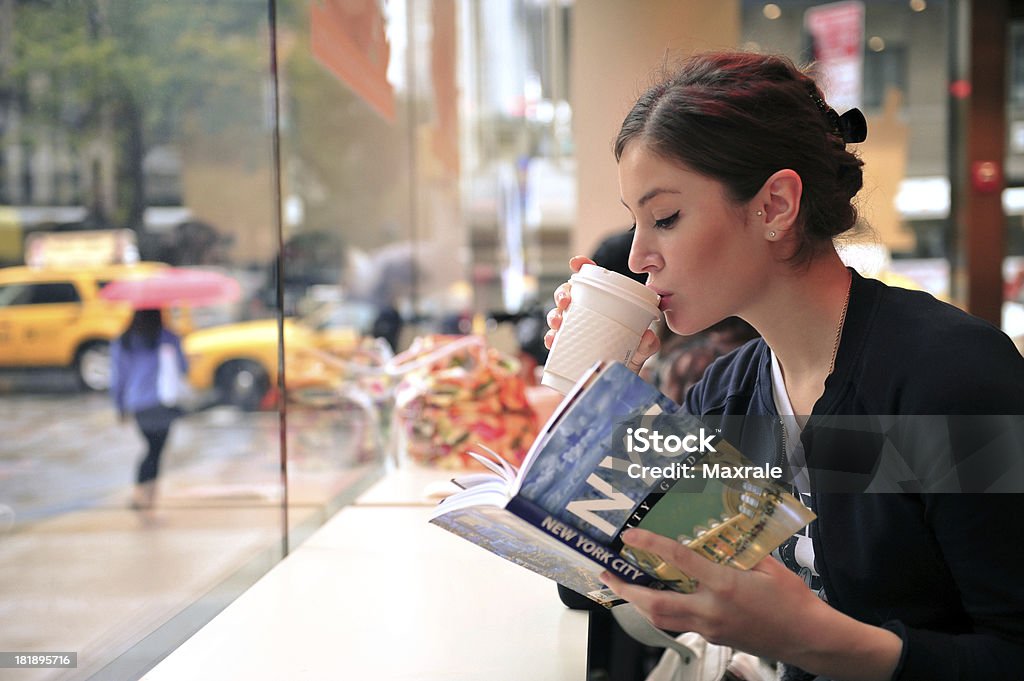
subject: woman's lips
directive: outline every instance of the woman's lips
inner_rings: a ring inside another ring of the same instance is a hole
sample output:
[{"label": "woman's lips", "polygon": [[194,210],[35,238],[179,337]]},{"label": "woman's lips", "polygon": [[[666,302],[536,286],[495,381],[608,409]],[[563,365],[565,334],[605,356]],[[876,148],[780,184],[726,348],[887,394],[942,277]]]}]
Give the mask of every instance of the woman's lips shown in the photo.
[{"label": "woman's lips", "polygon": [[672,294],[669,292],[660,290],[648,283],[647,288],[659,295],[660,299],[658,305],[659,309],[663,312],[668,309]]}]

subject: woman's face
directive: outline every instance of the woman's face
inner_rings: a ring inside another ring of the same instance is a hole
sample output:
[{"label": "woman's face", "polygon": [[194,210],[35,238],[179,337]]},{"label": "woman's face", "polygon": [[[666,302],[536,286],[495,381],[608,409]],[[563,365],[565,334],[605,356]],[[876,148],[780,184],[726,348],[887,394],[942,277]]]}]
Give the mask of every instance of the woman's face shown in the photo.
[{"label": "woman's face", "polygon": [[652,152],[644,144],[633,141],[626,146],[618,165],[621,199],[634,218],[636,227],[629,259],[630,270],[648,273],[647,286],[662,295],[661,307],[671,330],[684,335],[696,333],[730,315],[743,316],[762,291],[770,262],[763,234],[751,224],[753,210],[729,200],[722,184]]}]

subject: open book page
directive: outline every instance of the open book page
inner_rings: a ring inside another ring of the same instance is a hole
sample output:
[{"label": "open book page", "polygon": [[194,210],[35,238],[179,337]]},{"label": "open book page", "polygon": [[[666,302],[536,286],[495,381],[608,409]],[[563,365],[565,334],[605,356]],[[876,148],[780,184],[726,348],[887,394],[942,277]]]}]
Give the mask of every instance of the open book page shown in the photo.
[{"label": "open book page", "polygon": [[507,481],[502,477],[490,472],[466,472],[451,478],[451,482],[460,489],[464,490],[484,484],[491,484],[498,483],[507,487]]},{"label": "open book page", "polygon": [[499,477],[489,473],[478,473],[452,479],[452,482],[463,489],[444,499],[439,506],[437,510],[441,512],[447,512],[453,509],[475,506],[483,506],[504,507],[509,500],[509,484]]},{"label": "open book page", "polygon": [[482,444],[478,444],[478,451],[473,451],[469,452],[470,456],[505,481],[510,484],[515,480],[518,470],[498,454],[488,447]]},{"label": "open book page", "polygon": [[476,460],[488,470],[481,472],[467,472],[454,476],[450,481],[456,486],[462,490],[460,498],[467,498],[471,494],[465,491],[472,488],[487,489],[489,494],[499,495],[495,499],[507,500],[511,488],[518,472],[516,468],[503,459],[500,455],[484,445],[478,444],[478,452],[469,451],[469,455]]},{"label": "open book page", "polygon": [[485,505],[472,505],[465,507],[460,506],[433,518],[431,522],[484,548],[501,557],[516,563],[605,605],[614,604],[620,600],[598,578],[606,567],[547,535],[539,529],[502,508]]}]

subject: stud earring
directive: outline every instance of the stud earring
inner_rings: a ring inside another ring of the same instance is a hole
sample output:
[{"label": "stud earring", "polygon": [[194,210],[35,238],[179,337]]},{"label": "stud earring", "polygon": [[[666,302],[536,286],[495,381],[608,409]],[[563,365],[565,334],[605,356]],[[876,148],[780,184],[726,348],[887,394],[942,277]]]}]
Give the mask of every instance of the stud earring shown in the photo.
[{"label": "stud earring", "polygon": [[774,239],[776,236],[776,232],[774,231],[770,231],[768,236],[770,237],[768,238]]},{"label": "stud earring", "polygon": [[757,210],[759,211],[756,211],[756,216],[760,216],[764,214],[763,213],[761,210]]}]

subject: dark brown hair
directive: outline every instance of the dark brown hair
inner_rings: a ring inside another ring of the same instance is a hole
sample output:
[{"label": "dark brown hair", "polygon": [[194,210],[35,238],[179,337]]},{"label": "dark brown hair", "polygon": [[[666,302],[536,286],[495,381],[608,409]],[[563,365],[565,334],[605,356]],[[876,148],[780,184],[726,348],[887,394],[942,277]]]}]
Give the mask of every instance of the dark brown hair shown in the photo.
[{"label": "dark brown hair", "polygon": [[815,82],[785,57],[742,52],[716,52],[696,55],[685,60],[678,69],[642,94],[624,120],[614,146],[617,161],[628,143],[636,139],[655,153],[722,183],[733,201],[748,202],[774,172],[790,168],[803,180],[797,248],[791,259],[796,263],[809,261],[824,243],[854,227],[858,217],[852,199],[863,185],[862,161],[850,151],[814,98],[824,99]]},{"label": "dark brown hair", "polygon": [[130,351],[141,349],[154,349],[158,346],[163,326],[161,310],[156,309],[136,310],[128,328],[121,337],[121,341],[124,348]]}]

